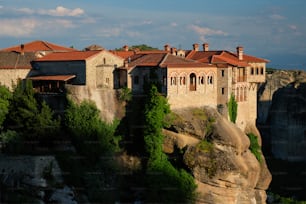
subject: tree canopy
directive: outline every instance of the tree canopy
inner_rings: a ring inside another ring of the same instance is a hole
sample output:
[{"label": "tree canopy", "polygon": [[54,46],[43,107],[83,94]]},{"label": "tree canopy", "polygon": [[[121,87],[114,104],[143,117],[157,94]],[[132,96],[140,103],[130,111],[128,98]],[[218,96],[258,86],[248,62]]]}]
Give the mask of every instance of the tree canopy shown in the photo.
[{"label": "tree canopy", "polygon": [[[140,44],[138,45],[131,45],[133,46],[129,47],[129,50],[135,50],[137,49],[141,51],[145,51],[158,50],[158,48],[155,48],[145,44]],[[118,48],[115,50],[123,50],[123,48]]]},{"label": "tree canopy", "polygon": [[2,127],[2,125],[9,111],[9,102],[12,96],[12,94],[6,86],[0,85],[0,127]]}]

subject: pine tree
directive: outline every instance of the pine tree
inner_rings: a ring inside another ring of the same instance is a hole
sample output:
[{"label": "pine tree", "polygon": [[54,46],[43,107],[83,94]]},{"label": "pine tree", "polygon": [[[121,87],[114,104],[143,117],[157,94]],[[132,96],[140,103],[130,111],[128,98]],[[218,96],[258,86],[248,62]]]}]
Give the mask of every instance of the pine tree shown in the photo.
[{"label": "pine tree", "polygon": [[237,113],[238,109],[238,105],[235,99],[235,98],[234,94],[231,94],[230,99],[228,103],[228,111],[230,119],[231,122],[236,123]]}]

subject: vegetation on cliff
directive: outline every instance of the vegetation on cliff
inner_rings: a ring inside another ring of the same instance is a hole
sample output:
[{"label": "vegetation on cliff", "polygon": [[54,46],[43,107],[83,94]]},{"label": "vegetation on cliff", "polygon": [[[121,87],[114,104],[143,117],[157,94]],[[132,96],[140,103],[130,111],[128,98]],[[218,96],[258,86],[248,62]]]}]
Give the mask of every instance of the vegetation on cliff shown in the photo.
[{"label": "vegetation on cliff", "polygon": [[167,125],[167,121],[165,119],[166,114],[170,113],[170,108],[165,98],[158,93],[156,86],[152,86],[149,94],[148,95],[144,113],[145,115],[145,129],[144,133],[145,147],[149,158],[147,164],[147,183],[149,188],[148,201],[167,203],[190,202],[194,199],[196,186],[192,176],[183,169],[178,170],[171,164],[162,148],[163,142],[162,128]]},{"label": "vegetation on cliff", "polygon": [[247,135],[250,141],[250,146],[249,148],[252,153],[253,153],[257,160],[261,163],[262,161],[262,157],[261,148],[258,142],[258,137],[253,133],[248,133]]}]

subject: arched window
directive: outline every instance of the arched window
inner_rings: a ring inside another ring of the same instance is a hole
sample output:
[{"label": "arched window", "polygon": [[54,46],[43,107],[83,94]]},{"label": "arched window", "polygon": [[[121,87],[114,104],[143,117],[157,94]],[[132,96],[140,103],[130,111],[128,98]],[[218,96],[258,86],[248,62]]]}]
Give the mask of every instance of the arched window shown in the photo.
[{"label": "arched window", "polygon": [[252,66],[251,71],[251,75],[254,75],[254,68]]},{"label": "arched window", "polygon": [[171,77],[171,85],[176,85],[176,77]]},{"label": "arched window", "polygon": [[103,63],[106,64],[106,58],[103,58]]},{"label": "arched window", "polygon": [[203,85],[204,83],[204,76],[199,76],[198,79],[198,84]]},{"label": "arched window", "polygon": [[181,77],[180,78],[180,85],[185,85],[185,76]]},{"label": "arched window", "polygon": [[257,67],[256,69],[256,75],[260,74],[259,73],[259,71]]},{"label": "arched window", "polygon": [[243,87],[240,87],[240,101],[243,101],[244,99],[244,92]]},{"label": "arched window", "polygon": [[190,91],[196,91],[196,75],[193,73],[191,73],[190,76],[190,84],[189,85]]},{"label": "arched window", "polygon": [[213,76],[207,76],[207,84],[213,84]]},{"label": "arched window", "polygon": [[244,101],[247,101],[247,87],[244,87]]},{"label": "arched window", "polygon": [[261,66],[260,70],[260,74],[263,75],[264,74],[264,70]]}]

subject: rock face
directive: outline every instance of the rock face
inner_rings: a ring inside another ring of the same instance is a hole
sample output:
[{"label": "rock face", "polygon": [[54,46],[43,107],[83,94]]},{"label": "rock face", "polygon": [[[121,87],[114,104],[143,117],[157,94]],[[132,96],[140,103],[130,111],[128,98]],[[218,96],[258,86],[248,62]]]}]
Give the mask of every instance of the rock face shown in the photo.
[{"label": "rock face", "polygon": [[[198,190],[199,194],[197,202],[202,203],[209,203],[213,204],[220,203],[234,204],[247,203],[266,203],[266,195],[265,191],[268,187],[272,178],[262,154],[262,162],[260,163],[250,151],[249,148],[250,142],[247,136],[236,126],[220,115],[216,110],[209,108],[205,108],[202,115],[198,110],[182,110],[175,112],[179,115],[179,120],[174,121],[172,132],[165,131],[166,139],[166,148],[169,152],[171,144],[180,147],[187,145],[187,149],[184,154],[184,162],[192,172],[198,185]],[[197,125],[202,122],[202,128],[198,130]],[[184,126],[188,126],[187,131],[180,131],[184,130]]]},{"label": "rock face", "polygon": [[0,195],[1,201],[7,202],[8,201],[19,203],[23,202],[32,203],[59,203],[76,204],[75,197],[72,189],[65,185],[62,177],[62,173],[54,156],[12,156],[0,155],[0,168],[1,172],[0,177],[0,186],[1,184]]},{"label": "rock face", "polygon": [[115,118],[121,118],[124,113],[123,114],[124,107],[122,104],[118,103],[117,97],[116,96],[117,94],[115,90],[107,89],[101,89],[91,88],[83,86],[69,86],[67,85],[66,87],[68,91],[69,94],[68,94],[71,99],[78,103],[82,102],[84,100],[89,100],[94,101],[97,107],[100,111],[101,113],[100,115],[102,119],[108,122],[112,122]]},{"label": "rock face", "polygon": [[261,128],[262,133],[270,152],[277,158],[289,161],[306,161],[306,156],[305,152],[306,144],[306,108],[305,104],[306,100],[306,73],[302,71],[277,71],[267,75],[267,82],[261,86],[259,94],[258,121],[257,121],[263,128]]}]

